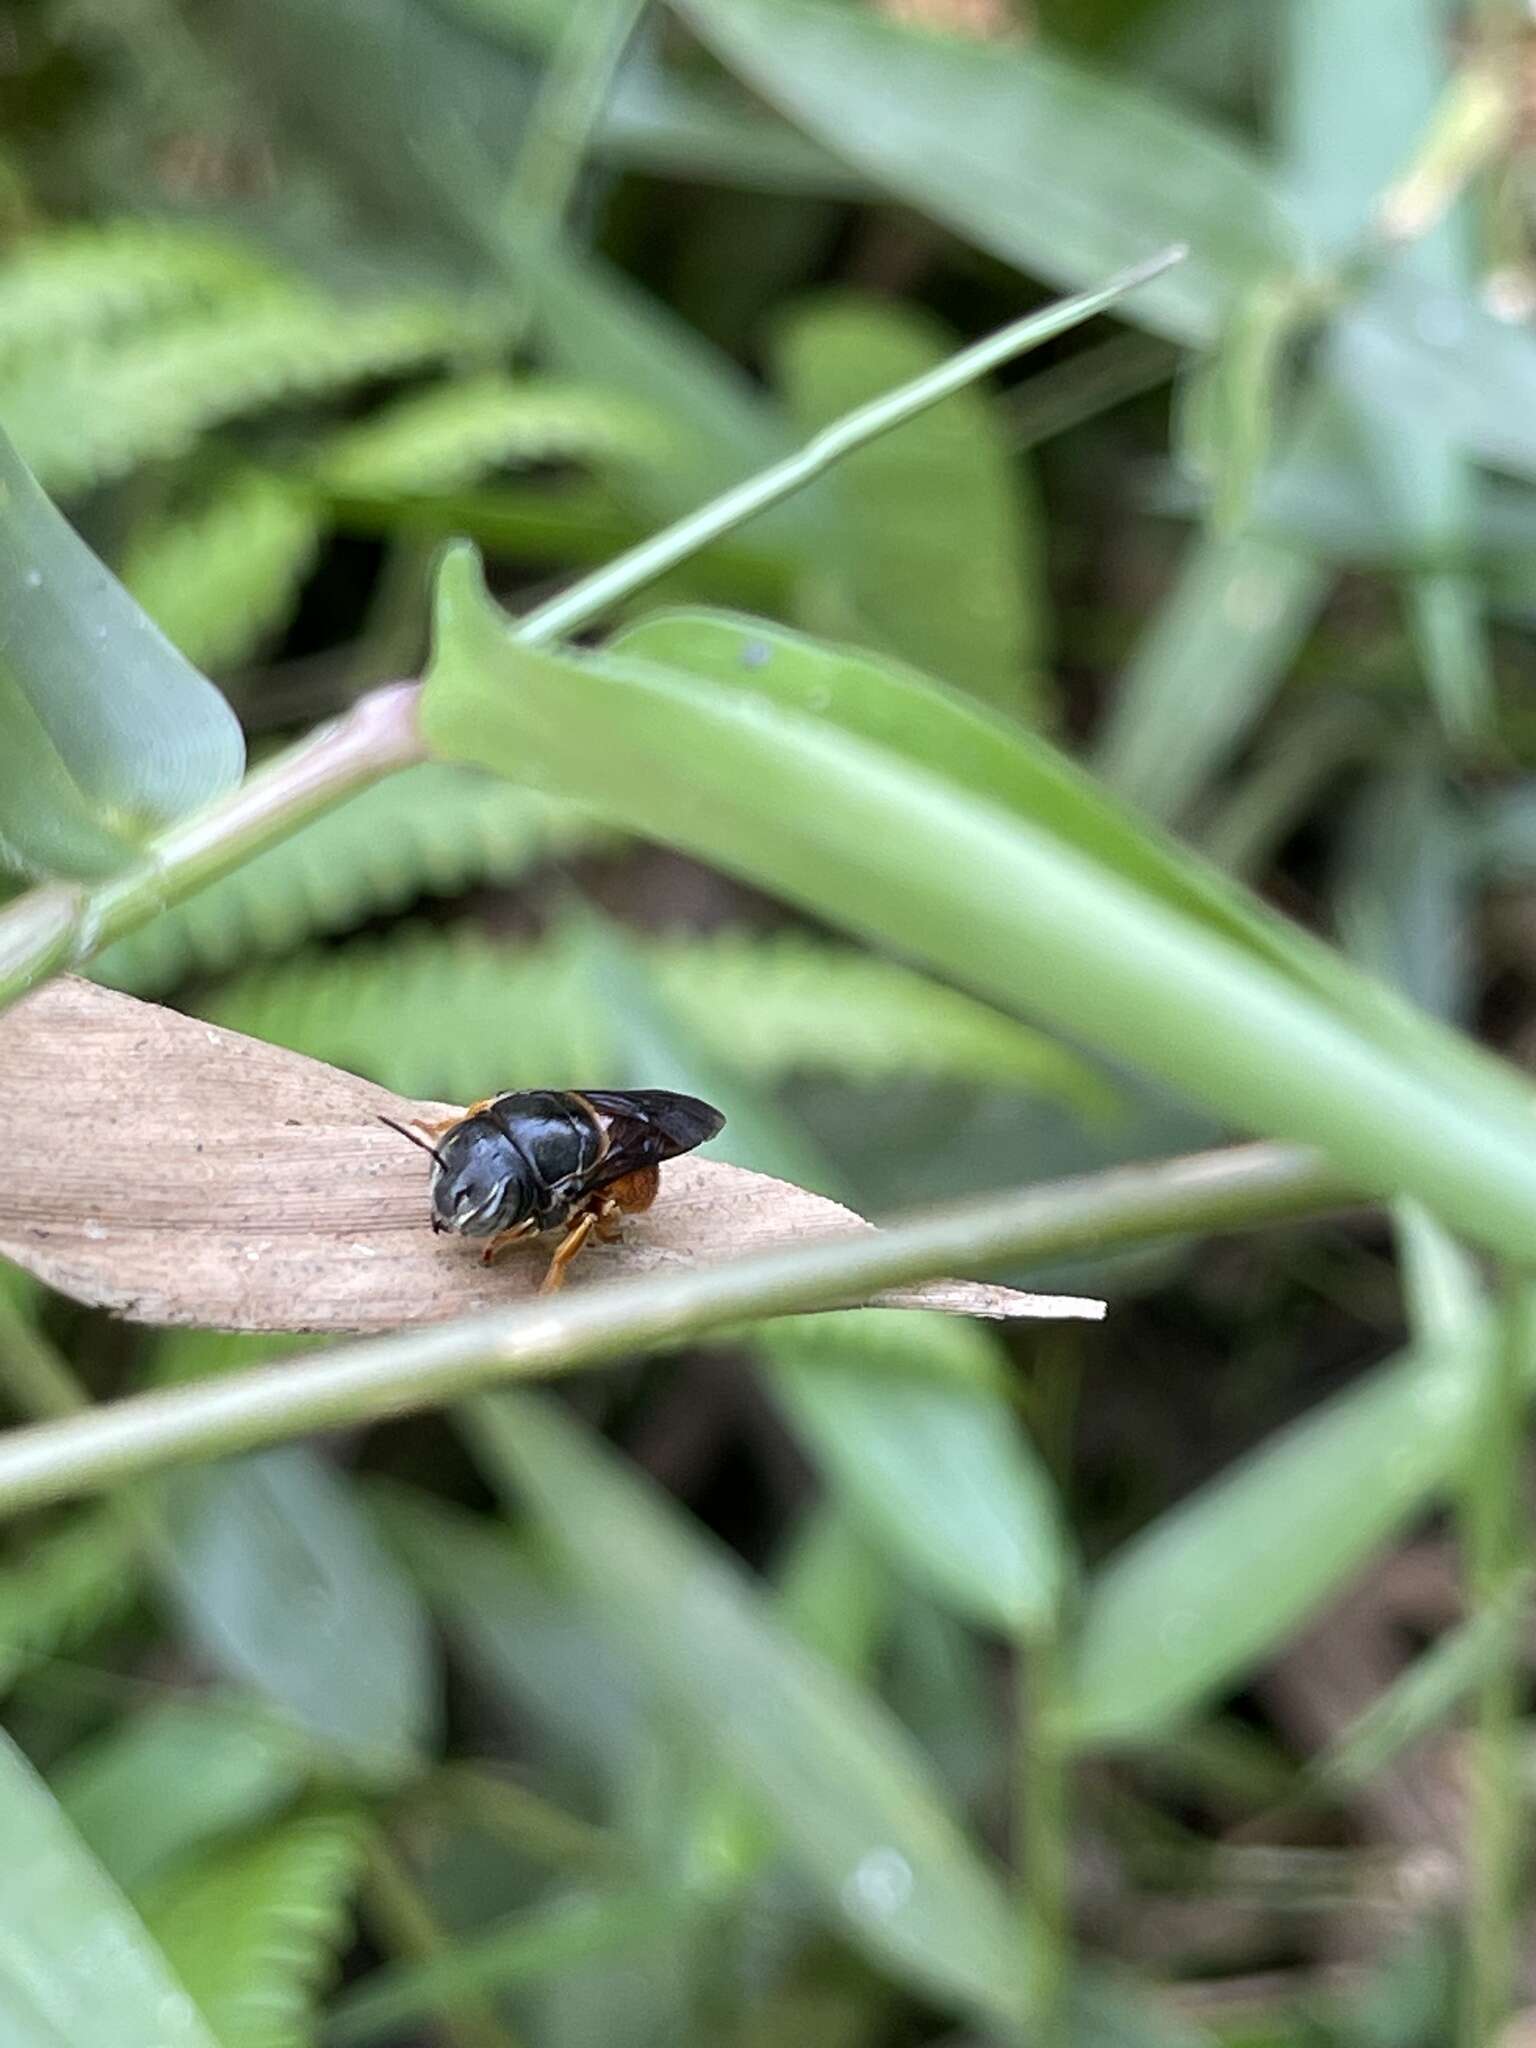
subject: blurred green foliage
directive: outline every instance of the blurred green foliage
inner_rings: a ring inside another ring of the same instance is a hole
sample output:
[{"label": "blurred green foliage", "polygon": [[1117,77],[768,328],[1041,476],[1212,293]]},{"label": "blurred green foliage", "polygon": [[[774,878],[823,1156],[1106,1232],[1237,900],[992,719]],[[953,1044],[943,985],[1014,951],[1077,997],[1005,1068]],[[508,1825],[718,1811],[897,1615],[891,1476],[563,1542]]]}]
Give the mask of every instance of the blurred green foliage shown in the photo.
[{"label": "blurred green foliage", "polygon": [[[1225,1124],[1333,1143],[1368,1185],[1415,1192],[1391,1214],[1091,1267],[1116,1293],[1106,1330],[1008,1335],[882,1312],[790,1319],[686,1356],[632,1362],[558,1404],[519,1395],[321,1447],[291,1447],[31,1520],[0,1538],[0,2033],[23,2048],[289,2048],[323,2040],[518,2048],[1034,2043],[1082,2048],[1493,2048],[1493,2016],[1536,2004],[1536,1956],[1495,1808],[1529,1746],[1528,1545],[1517,1519],[1524,1324],[1433,1214],[1519,1256],[1530,1235],[1529,1092],[1430,1024],[1455,1022],[1521,1065],[1536,1046],[1536,729],[1528,705],[1536,595],[1536,381],[1526,31],[1513,8],[1429,0],[674,0],[32,0],[0,29],[0,880],[104,875],[239,771],[230,704],[261,751],[428,661],[438,544],[468,538],[512,614],[979,333],[1176,239],[1190,257],[1104,322],[939,407],[632,600],[601,655],[518,648],[461,553],[440,580],[426,723],[444,757],[381,782],[102,953],[95,974],[419,1094],[455,1099],[534,1082],[693,1085],[730,1109],[726,1156],[853,1195],[870,1211],[1194,1145]],[[210,1333],[138,1335],[7,1284],[0,1385],[9,1414],[237,1369],[274,1347]],[[1405,237],[1381,202],[1411,169],[1434,202]],[[1471,80],[1485,94],[1470,153],[1445,146]]]}]

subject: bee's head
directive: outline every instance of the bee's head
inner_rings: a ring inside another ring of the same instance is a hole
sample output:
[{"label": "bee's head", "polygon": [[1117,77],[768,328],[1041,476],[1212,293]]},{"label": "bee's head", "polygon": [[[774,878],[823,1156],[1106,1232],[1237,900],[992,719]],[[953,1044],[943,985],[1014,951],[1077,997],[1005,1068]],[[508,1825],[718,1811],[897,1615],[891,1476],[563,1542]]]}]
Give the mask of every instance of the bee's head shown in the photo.
[{"label": "bee's head", "polygon": [[381,1119],[429,1152],[434,1162],[430,1193],[432,1230],[472,1237],[488,1237],[517,1226],[533,1213],[534,1201],[522,1156],[502,1132],[482,1117],[466,1118],[433,1147],[390,1119]]},{"label": "bee's head", "polygon": [[431,1219],[433,1230],[473,1237],[488,1237],[522,1223],[533,1208],[523,1158],[503,1133],[478,1119],[471,1119],[448,1134],[437,1149],[437,1162],[431,1185]]}]

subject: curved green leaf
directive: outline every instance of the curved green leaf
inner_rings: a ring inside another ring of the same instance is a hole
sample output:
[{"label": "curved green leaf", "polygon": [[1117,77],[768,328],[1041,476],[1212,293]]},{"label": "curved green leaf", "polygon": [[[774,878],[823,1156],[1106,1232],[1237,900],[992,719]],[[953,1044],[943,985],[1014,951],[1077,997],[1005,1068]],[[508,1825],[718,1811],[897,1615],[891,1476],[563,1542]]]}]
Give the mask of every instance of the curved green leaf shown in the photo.
[{"label": "curved green leaf", "polygon": [[53,1776],[54,1789],[66,1815],[115,1882],[133,1894],[214,1841],[265,1818],[292,1799],[303,1785],[312,1755],[306,1743],[267,1709],[232,1694],[206,1691],[164,1701],[117,1721],[70,1756]]},{"label": "curved green leaf", "polygon": [[[789,662],[753,661],[750,690],[723,691],[630,655],[564,659],[522,644],[486,600],[470,555],[460,550],[446,561],[439,589],[438,642],[421,715],[428,742],[443,753],[548,784],[912,954],[1025,1015],[1040,1016],[1161,1078],[1248,1129],[1317,1145],[1364,1189],[1415,1193],[1467,1235],[1523,1259],[1536,1232],[1536,1156],[1528,1140],[1536,1097],[1512,1072],[1334,963],[1315,977],[1327,994],[1280,970],[1049,833],[894,753],[789,708],[803,685]],[[902,706],[895,690],[885,715],[895,726]],[[1329,958],[1296,942],[1296,959]]]},{"label": "curved green leaf", "polygon": [[1062,751],[1008,719],[905,666],[844,646],[832,645],[749,616],[693,609],[657,612],[612,636],[611,650],[705,678],[736,693],[755,693],[890,750],[1026,820],[1144,889],[1282,964],[1292,961],[1302,936],[1110,794]]},{"label": "curved green leaf", "polygon": [[[1021,457],[1011,449],[1003,416],[988,392],[970,386],[839,463],[825,488],[835,507],[838,560],[828,561],[809,600],[828,626],[842,612],[852,637],[871,639],[1009,712],[1038,716],[1045,682],[1039,670],[1044,638],[1043,541]],[[825,293],[797,308],[780,329],[775,354],[792,412],[807,435],[881,392],[908,381],[953,353],[957,339],[917,312],[876,296],[847,291]],[[833,586],[823,599],[819,582]]]},{"label": "curved green leaf", "polygon": [[306,497],[276,478],[253,471],[237,473],[195,506],[184,508],[137,529],[120,564],[122,582],[165,634],[189,658],[210,669],[228,667],[248,656],[288,618],[320,546],[320,520]]},{"label": "curved green leaf", "polygon": [[349,1932],[348,1902],[361,1874],[364,1840],[358,1816],[345,1812],[309,1813],[230,1847],[214,1851],[154,1890],[143,1903],[146,1923],[216,2031],[220,2048],[307,2048],[316,2039],[316,1996]]},{"label": "curved green leaf", "polygon": [[854,1941],[906,1977],[1011,2029],[1023,2016],[1030,1961],[1022,1931],[993,1875],[970,1848],[909,1741],[879,1702],[799,1645],[723,1554],[559,1410],[530,1396],[500,1396],[475,1403],[479,1449],[492,1475],[529,1502],[606,1627],[676,1715],[757,1794],[793,1854],[840,1912]]},{"label": "curved green leaf", "polygon": [[1074,285],[1138,259],[1168,242],[1188,241],[1191,258],[1126,302],[1125,316],[1189,342],[1213,340],[1233,293],[1295,259],[1297,240],[1257,159],[1183,109],[1172,109],[1031,42],[1007,43],[946,36],[900,25],[876,10],[825,0],[674,0],[694,28],[752,85],[836,153],[963,236],[1055,284]]},{"label": "curved green leaf", "polygon": [[360,791],[96,957],[93,978],[143,996],[159,995],[193,974],[215,974],[293,949],[311,937],[344,932],[380,915],[402,911],[422,897],[452,896],[482,882],[510,883],[541,863],[605,843],[609,835],[574,808],[482,774],[426,763]]},{"label": "curved green leaf", "polygon": [[188,1629],[227,1674],[254,1687],[318,1744],[332,1750],[357,1772],[387,1778],[407,1768],[436,1717],[436,1677],[425,1612],[340,1479],[311,1451],[290,1448],[178,1477],[170,1488],[168,1583]]},{"label": "curved green leaf", "polygon": [[1126,806],[1050,743],[912,671],[885,660],[777,629],[759,620],[706,611],[660,613],[613,640],[614,649],[712,680],[752,699],[813,714],[819,724],[833,724],[1006,808],[1032,830],[1043,828],[1059,845],[1242,947],[1409,1063],[1430,1056],[1477,1088],[1500,1091],[1506,1117],[1530,1114],[1530,1096],[1517,1078],[1464,1039],[1428,1029],[1422,1014]]},{"label": "curved green leaf", "polygon": [[101,876],[126,863],[153,830],[218,795],[239,779],[244,763],[243,739],[236,719],[218,692],[179,655],[58,513],[0,432],[0,856],[49,873]]},{"label": "curved green leaf", "polygon": [[953,1319],[867,1310],[797,1318],[763,1326],[753,1340],[772,1366],[771,1380],[795,1427],[881,1549],[967,1618],[1015,1636],[1050,1621],[1065,1575],[1059,1514],[1051,1486],[1003,1393],[986,1382],[999,1354],[979,1329]]},{"label": "curved green leaf", "polygon": [[1154,1739],[1247,1671],[1338,1588],[1456,1472],[1467,1448],[1480,1385],[1478,1353],[1462,1343],[1449,1351],[1405,1355],[1289,1429],[1156,1523],[1102,1569],[1088,1591],[1070,1687],[1068,1730],[1083,1747]]},{"label": "curved green leaf", "polygon": [[0,1862],[0,2036],[9,2048],[221,2048],[142,1924],[69,1826],[49,1790],[5,1735],[0,1732],[0,1839],[6,1847]]}]

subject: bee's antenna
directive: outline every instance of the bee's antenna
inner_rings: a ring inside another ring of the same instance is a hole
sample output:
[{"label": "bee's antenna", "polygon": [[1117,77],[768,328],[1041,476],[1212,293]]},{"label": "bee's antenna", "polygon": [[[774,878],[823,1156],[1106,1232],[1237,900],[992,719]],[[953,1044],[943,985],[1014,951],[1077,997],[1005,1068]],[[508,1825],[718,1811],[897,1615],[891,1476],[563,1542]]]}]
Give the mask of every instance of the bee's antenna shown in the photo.
[{"label": "bee's antenna", "polygon": [[383,1124],[392,1129],[429,1155],[440,1168],[446,1165],[439,1150],[418,1133],[407,1126],[381,1114],[377,1119]]}]

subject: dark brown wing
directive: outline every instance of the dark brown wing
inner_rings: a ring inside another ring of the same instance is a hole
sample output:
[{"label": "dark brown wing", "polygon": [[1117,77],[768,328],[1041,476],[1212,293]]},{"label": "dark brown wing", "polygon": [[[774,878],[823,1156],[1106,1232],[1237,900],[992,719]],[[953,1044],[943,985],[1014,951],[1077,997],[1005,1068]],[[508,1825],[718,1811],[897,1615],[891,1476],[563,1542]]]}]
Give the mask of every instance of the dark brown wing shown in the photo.
[{"label": "dark brown wing", "polygon": [[591,1107],[606,1132],[609,1145],[589,1184],[597,1188],[635,1171],[655,1165],[693,1149],[717,1135],[726,1120],[720,1112],[698,1098],[665,1090],[612,1091],[586,1089],[572,1092]]}]

